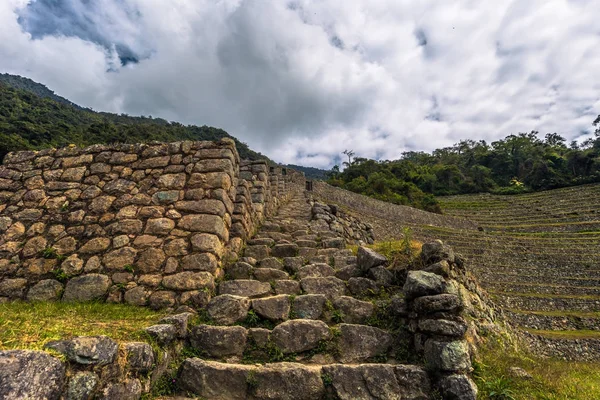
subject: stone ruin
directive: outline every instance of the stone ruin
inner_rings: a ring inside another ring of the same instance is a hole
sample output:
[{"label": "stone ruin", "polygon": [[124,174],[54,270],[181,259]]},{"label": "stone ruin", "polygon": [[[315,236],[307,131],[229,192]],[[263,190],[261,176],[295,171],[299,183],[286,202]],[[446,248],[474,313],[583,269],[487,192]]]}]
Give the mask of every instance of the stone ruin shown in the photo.
[{"label": "stone ruin", "polygon": [[[95,146],[9,154],[0,168],[0,301],[105,301],[172,310],[159,324],[147,327],[148,342],[118,343],[106,336],[80,337],[50,342],[44,346],[64,355],[65,362],[45,352],[22,350],[0,351],[0,399],[138,399],[159,382],[168,383],[175,393],[196,395],[208,399],[462,399],[476,399],[477,388],[469,376],[479,328],[494,326],[496,315],[487,298],[464,267],[464,261],[440,241],[424,244],[420,258],[403,270],[393,270],[385,257],[362,245],[374,241],[373,228],[334,206],[319,202],[307,188],[303,174],[259,161],[240,161],[233,142],[185,142],[164,144]],[[346,248],[346,244],[359,244],[357,255]]]}]

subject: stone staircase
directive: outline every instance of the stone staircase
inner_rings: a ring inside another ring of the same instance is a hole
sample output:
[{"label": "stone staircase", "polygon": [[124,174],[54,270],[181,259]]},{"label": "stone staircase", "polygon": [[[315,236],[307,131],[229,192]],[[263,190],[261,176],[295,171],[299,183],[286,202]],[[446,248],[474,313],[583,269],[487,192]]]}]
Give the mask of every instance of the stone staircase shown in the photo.
[{"label": "stone staircase", "polygon": [[190,330],[190,344],[199,357],[186,358],[180,369],[178,381],[181,392],[209,399],[424,399],[429,397],[431,387],[427,372],[421,367],[403,364],[409,357],[407,338],[411,335],[393,315],[392,309],[404,306],[403,298],[393,296],[400,288],[394,287],[395,276],[382,265],[386,260],[376,253],[362,253],[358,260],[346,246],[344,238],[329,230],[329,226],[321,220],[311,220],[312,210],[310,199],[303,193],[297,193],[289,202],[281,207],[277,215],[264,223],[258,232],[249,240],[241,258],[225,268],[225,275],[201,318],[203,322]]}]

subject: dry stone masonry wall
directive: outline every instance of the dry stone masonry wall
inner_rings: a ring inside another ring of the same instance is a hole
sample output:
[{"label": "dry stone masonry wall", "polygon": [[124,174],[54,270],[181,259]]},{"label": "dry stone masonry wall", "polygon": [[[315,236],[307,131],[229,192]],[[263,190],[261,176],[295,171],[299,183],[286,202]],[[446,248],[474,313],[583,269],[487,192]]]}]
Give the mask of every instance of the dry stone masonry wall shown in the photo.
[{"label": "dry stone masonry wall", "polygon": [[215,279],[221,277],[223,260],[240,250],[244,241],[268,215],[272,214],[289,193],[305,188],[302,173],[268,165],[263,161],[241,163],[233,141],[225,139],[218,142],[192,142],[101,145],[9,153],[0,167],[0,301],[19,299],[80,301],[102,300],[163,308],[180,304],[203,305],[206,301],[206,293],[214,290]]}]

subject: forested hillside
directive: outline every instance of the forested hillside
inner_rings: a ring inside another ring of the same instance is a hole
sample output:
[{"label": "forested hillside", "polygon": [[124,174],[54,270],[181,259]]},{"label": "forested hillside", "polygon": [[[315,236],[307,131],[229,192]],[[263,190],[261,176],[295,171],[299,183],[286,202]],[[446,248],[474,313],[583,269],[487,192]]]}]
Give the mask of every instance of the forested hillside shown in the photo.
[{"label": "forested hillside", "polygon": [[226,137],[234,139],[241,157],[254,160],[266,157],[249,149],[247,145],[240,142],[221,129],[205,126],[186,125],[157,118],[100,113],[74,105],[64,98],[57,96],[44,86],[25,78],[2,74],[0,78],[0,160],[9,151],[65,146],[72,143],[81,146],[99,143],[127,142],[132,143],[152,141],[205,140],[214,140]]},{"label": "forested hillside", "polygon": [[[388,161],[379,161],[362,158],[350,158],[342,172],[335,166],[330,175],[329,183],[359,193],[400,204],[410,204],[433,211],[437,204],[433,204],[427,194],[440,195],[463,194],[485,192],[500,194],[512,194],[544,190],[595,182],[600,182],[600,129],[597,129],[595,137],[579,144],[575,141],[567,145],[566,140],[558,134],[547,134],[542,141],[535,132],[512,135],[489,144],[483,141],[464,140],[453,146],[436,150],[430,154],[423,152],[404,152],[400,160]],[[597,128],[600,124],[600,115],[592,125]]]}]

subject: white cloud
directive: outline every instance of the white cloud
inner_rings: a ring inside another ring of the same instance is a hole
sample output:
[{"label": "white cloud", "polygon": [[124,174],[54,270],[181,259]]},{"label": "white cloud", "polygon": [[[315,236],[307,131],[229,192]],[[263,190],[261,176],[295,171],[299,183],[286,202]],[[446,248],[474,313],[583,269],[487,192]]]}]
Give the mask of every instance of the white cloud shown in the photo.
[{"label": "white cloud", "polygon": [[[600,66],[600,0],[501,0],[493,2],[458,0],[452,2],[405,0],[302,0],[288,1],[230,0],[216,1],[104,0],[93,3],[71,0],[61,2],[67,12],[58,20],[46,14],[45,0],[29,4],[24,0],[5,0],[0,6],[0,70],[25,75],[43,83],[74,102],[100,110],[159,116],[172,120],[221,127],[249,145],[279,161],[326,167],[345,149],[354,149],[358,156],[396,159],[405,150],[431,150],[466,138],[492,140],[514,133],[538,130],[542,133],[557,132],[572,140],[591,128],[591,122],[600,111],[600,82],[596,77]],[[116,53],[139,57],[138,64],[119,65]],[[76,25],[81,15],[89,18],[90,26]]]}]

